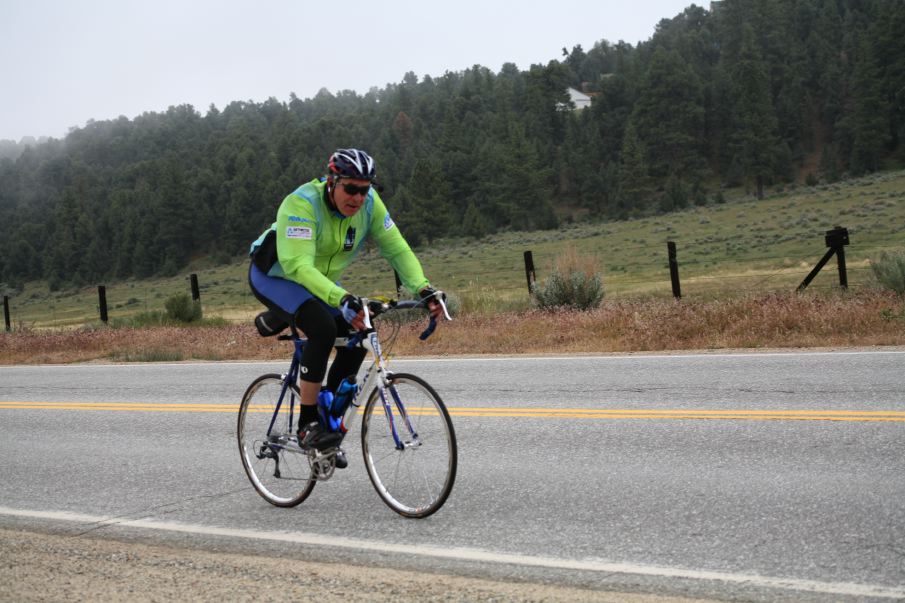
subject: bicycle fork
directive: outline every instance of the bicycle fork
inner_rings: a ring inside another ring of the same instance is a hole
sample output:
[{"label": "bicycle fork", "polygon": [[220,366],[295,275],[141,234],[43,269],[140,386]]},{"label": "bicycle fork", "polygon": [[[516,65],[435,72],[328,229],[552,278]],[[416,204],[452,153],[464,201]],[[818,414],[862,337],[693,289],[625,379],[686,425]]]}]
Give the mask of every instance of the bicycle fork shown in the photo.
[{"label": "bicycle fork", "polygon": [[[345,433],[352,428],[362,402],[361,397],[365,392],[370,391],[371,386],[376,380],[378,393],[397,450],[403,450],[408,447],[420,446],[420,441],[397,390],[392,383],[392,374],[377,363],[369,368],[361,387],[344,414],[342,422],[342,428]],[[404,441],[400,436],[397,424],[397,413],[410,437],[409,441]],[[396,411],[392,410],[395,405]]]},{"label": "bicycle fork", "polygon": [[[417,434],[414,429],[408,414],[399,396],[398,391],[394,385],[391,384],[386,387],[379,390],[381,400],[395,444],[396,450],[403,450],[408,447],[416,447],[421,445],[420,441]],[[408,433],[412,438],[408,441],[404,441],[400,438],[394,417],[393,409],[389,402],[387,395],[388,390],[398,412]]]}]

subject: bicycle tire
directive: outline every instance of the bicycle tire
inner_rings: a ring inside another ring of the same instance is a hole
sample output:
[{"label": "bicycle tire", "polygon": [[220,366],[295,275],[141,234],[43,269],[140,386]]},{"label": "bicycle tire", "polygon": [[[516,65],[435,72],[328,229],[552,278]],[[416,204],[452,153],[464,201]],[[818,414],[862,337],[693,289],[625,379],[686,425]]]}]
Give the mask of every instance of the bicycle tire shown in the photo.
[{"label": "bicycle tire", "polygon": [[[434,389],[422,379],[411,374],[399,373],[390,377],[387,393],[397,431],[408,443],[403,449],[397,449],[381,399],[379,387],[372,390],[364,407],[361,428],[362,451],[368,475],[378,495],[392,509],[404,517],[423,518],[433,514],[443,506],[451,492],[457,472],[457,446],[454,428],[446,407]],[[393,391],[398,395],[405,408],[418,439],[417,444],[411,436],[394,402]]]},{"label": "bicycle tire", "polygon": [[[282,377],[277,374],[264,374],[250,384],[242,398],[237,420],[237,436],[241,460],[246,474],[257,493],[271,504],[280,507],[293,507],[304,501],[310,494],[316,484],[316,480],[311,474],[311,467],[307,456],[299,452],[292,452],[282,447],[281,443],[295,442],[295,434],[289,420],[290,404],[288,399],[284,400],[273,426],[270,439],[267,434],[283,385]],[[299,393],[296,384],[291,384],[287,394],[291,393],[298,400]],[[297,420],[298,402],[294,410]]]}]

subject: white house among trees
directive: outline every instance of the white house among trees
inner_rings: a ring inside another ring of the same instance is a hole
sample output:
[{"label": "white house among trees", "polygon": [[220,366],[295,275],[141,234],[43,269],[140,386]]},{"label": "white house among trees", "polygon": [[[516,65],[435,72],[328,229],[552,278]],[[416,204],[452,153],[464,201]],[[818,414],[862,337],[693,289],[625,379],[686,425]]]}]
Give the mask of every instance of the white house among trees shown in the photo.
[{"label": "white house among trees", "polygon": [[578,110],[590,107],[591,103],[591,97],[588,95],[580,91],[570,87],[567,91],[574,106],[574,110]]}]

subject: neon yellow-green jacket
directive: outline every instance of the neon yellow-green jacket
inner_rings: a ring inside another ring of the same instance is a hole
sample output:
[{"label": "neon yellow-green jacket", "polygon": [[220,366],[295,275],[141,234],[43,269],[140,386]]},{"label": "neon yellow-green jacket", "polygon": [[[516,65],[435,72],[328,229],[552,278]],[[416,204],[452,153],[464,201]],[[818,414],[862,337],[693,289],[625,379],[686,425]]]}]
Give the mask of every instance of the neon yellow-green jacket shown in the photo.
[{"label": "neon yellow-green jacket", "polygon": [[430,285],[419,262],[390,216],[377,191],[371,188],[360,210],[353,217],[345,217],[330,207],[325,198],[326,182],[316,179],[303,185],[286,197],[279,207],[276,222],[252,244],[252,253],[256,250],[270,231],[275,231],[278,262],[269,270],[268,275],[282,277],[299,283],[330,306],[339,307],[341,298],[349,292],[335,283],[345,268],[352,262],[368,235],[376,242],[381,254],[398,273],[404,286],[414,294]]}]

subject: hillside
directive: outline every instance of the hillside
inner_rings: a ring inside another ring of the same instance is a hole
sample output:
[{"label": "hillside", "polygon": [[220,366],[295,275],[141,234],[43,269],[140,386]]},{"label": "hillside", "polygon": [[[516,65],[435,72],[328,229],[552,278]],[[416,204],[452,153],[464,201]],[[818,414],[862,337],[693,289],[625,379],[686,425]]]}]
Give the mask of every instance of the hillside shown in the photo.
[{"label": "hillside", "polygon": [[[847,227],[852,241],[846,249],[849,286],[854,292],[875,287],[868,261],[882,252],[905,249],[905,171],[871,175],[850,181],[811,187],[785,186],[758,202],[739,191],[725,202],[647,218],[566,225],[556,230],[499,233],[474,242],[448,238],[416,250],[430,278],[453,295],[465,314],[529,308],[523,253],[532,250],[538,280],[547,278],[553,258],[569,246],[595,257],[604,281],[607,300],[618,301],[671,296],[666,241],[674,241],[677,245],[683,300],[706,300],[794,290],[825,252],[824,232],[836,226]],[[105,284],[111,320],[127,319],[141,312],[163,310],[164,301],[175,293],[189,293],[188,273],[197,273],[205,315],[243,322],[261,309],[247,287],[245,260],[216,266],[204,257],[173,277],[100,281],[94,284]],[[22,326],[75,326],[97,321],[97,291],[94,285],[51,292],[45,283],[31,281],[21,290],[11,291],[12,322]],[[394,277],[387,264],[373,249],[353,265],[343,283],[361,295],[393,295]],[[822,271],[807,290],[809,294],[838,288],[835,260]]]},{"label": "hillside", "polygon": [[[53,289],[108,280],[176,276],[201,256],[222,263],[234,261],[272,220],[277,203],[300,183],[322,174],[329,151],[342,146],[359,146],[373,153],[394,217],[415,245],[458,236],[467,240],[514,231],[549,230],[578,215],[592,230],[599,221],[632,217],[647,218],[719,201],[739,187],[755,198],[802,181],[826,184],[904,165],[905,106],[900,92],[905,86],[905,49],[899,39],[905,28],[905,4],[891,0],[724,0],[709,11],[694,5],[659,24],[653,38],[636,46],[602,40],[587,50],[576,45],[557,60],[522,71],[507,63],[496,73],[482,66],[434,77],[403,74],[400,82],[363,94],[323,91],[313,98],[234,103],[202,113],[188,105],[136,118],[94,122],[66,136],[27,148],[15,159],[0,159],[0,281],[13,289],[39,278]],[[569,86],[595,93],[592,107],[578,111],[563,107]]]}]

